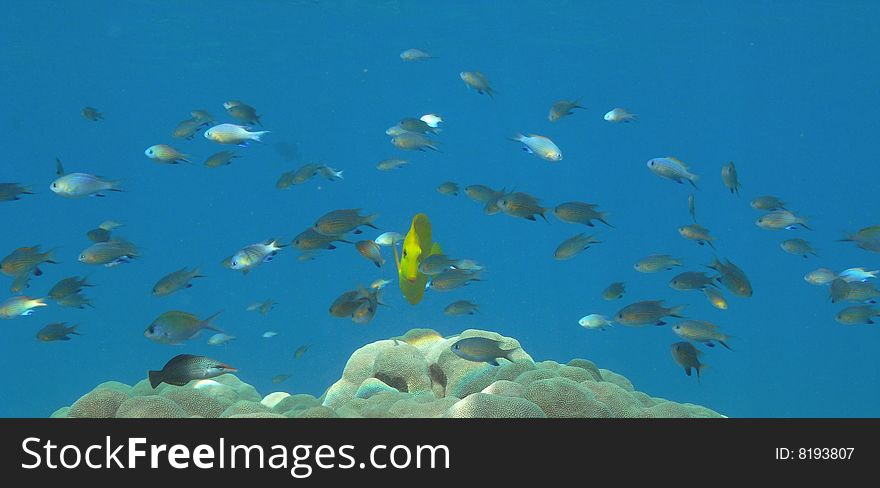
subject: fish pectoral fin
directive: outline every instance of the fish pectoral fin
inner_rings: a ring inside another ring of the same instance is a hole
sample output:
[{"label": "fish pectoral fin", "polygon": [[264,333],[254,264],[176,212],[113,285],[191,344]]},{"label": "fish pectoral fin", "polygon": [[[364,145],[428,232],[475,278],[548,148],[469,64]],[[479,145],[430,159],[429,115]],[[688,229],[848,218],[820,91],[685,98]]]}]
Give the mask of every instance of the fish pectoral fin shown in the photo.
[{"label": "fish pectoral fin", "polygon": [[488,364],[495,366],[499,366],[498,360],[493,358],[492,360],[488,361],[487,360]]}]

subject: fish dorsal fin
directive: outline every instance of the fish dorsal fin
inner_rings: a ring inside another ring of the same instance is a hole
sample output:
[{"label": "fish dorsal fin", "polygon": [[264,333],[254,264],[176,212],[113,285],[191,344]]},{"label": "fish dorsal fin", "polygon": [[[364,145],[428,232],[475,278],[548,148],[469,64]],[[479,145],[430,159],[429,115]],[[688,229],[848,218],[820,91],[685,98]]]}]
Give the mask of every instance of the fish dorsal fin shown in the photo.
[{"label": "fish dorsal fin", "polygon": [[63,166],[59,158],[56,157],[56,175],[61,176],[63,176],[65,173]]}]

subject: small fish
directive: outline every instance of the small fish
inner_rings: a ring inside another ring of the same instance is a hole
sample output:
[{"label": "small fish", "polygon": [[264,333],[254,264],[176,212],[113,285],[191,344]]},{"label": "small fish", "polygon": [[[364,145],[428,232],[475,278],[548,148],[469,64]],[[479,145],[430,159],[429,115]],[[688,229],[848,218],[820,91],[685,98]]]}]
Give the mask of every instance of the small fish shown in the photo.
[{"label": "small fish", "polygon": [[251,270],[263,263],[271,261],[278,252],[286,246],[279,243],[277,239],[271,239],[246,246],[235,253],[232,257],[230,263],[230,268],[234,270],[241,271],[246,274]]},{"label": "small fish", "polygon": [[374,318],[380,303],[380,289],[372,289],[370,290],[361,290],[362,297],[358,301],[358,305],[352,314],[351,318],[353,322],[361,325],[369,323]]},{"label": "small fish", "polygon": [[583,109],[584,107],[580,105],[578,101],[574,100],[559,100],[552,105],[549,111],[548,118],[549,121],[554,122],[573,114],[573,109]]},{"label": "small fish", "polygon": [[400,168],[409,164],[409,161],[404,159],[393,158],[383,160],[376,164],[376,168],[381,171],[389,171],[395,169]]},{"label": "small fish", "polygon": [[387,129],[386,128],[385,134],[394,137],[404,133],[408,132],[398,124],[397,124],[393,126],[392,126]]},{"label": "small fish", "polygon": [[187,354],[180,354],[168,361],[160,371],[148,371],[149,382],[154,390],[163,382],[171,385],[182,386],[193,380],[210,379],[224,374],[238,372],[235,368],[226,364],[207,357]]},{"label": "small fish", "polygon": [[641,259],[634,266],[635,270],[642,273],[655,273],[667,270],[667,271],[679,266],[683,265],[681,260],[670,255],[664,254],[654,254]]},{"label": "small fish", "polygon": [[66,323],[52,323],[47,325],[37,332],[36,337],[40,342],[68,341],[71,339],[68,335],[80,335],[77,331],[78,325],[67,327]]},{"label": "small fish", "polygon": [[721,275],[716,279],[736,296],[743,297],[749,297],[753,295],[753,290],[750,281],[742,270],[728,259],[723,262],[714,257],[713,263],[707,267],[716,271]]},{"label": "small fish", "polygon": [[328,236],[319,233],[312,228],[308,228],[293,239],[291,246],[301,251],[328,250],[336,249],[336,246],[331,243],[335,242],[352,243],[339,236],[332,235]]},{"label": "small fish", "polygon": [[473,315],[479,311],[479,305],[466,300],[459,300],[447,305],[444,310],[444,314],[449,316],[468,315]]},{"label": "small fish", "polygon": [[33,246],[18,248],[0,261],[0,272],[8,276],[15,277],[25,274],[34,273],[37,277],[43,273],[38,268],[42,263],[58,264],[54,257],[55,251],[54,249],[44,253],[40,252],[39,246]]},{"label": "small fish", "polygon": [[841,242],[855,242],[858,248],[872,252],[880,252],[880,225],[875,225],[873,226],[865,227],[854,233],[847,234],[844,238],[837,241]]},{"label": "small fish", "polygon": [[606,213],[597,211],[598,205],[583,202],[573,201],[557,205],[553,210],[553,214],[563,222],[581,224],[591,227],[596,226],[592,221],[597,220],[610,227],[614,227],[606,221]]},{"label": "small fish", "polygon": [[370,288],[373,289],[382,289],[393,281],[380,278],[371,283]]},{"label": "small fish", "polygon": [[870,324],[875,324],[873,317],[877,317],[880,316],[880,310],[874,308],[868,305],[862,305],[860,306],[853,306],[845,308],[839,312],[835,318],[836,321],[845,325]]},{"label": "small fish", "polygon": [[95,108],[88,106],[81,110],[81,114],[85,119],[95,122],[93,121],[103,120],[104,118],[103,114],[101,113]]},{"label": "small fish", "polygon": [[637,114],[633,114],[629,113],[626,109],[622,108],[614,108],[605,114],[602,118],[606,121],[614,123],[618,123],[622,122],[627,123],[637,120]]},{"label": "small fish", "polygon": [[249,305],[246,310],[249,311],[258,311],[262,315],[267,315],[271,310],[277,303],[276,301],[270,299],[260,302],[256,302]]},{"label": "small fish", "polygon": [[691,376],[692,369],[696,371],[698,382],[700,381],[701,371],[706,366],[699,361],[700,352],[694,346],[688,342],[676,342],[671,347],[671,351],[674,361],[685,370],[686,376]]},{"label": "small fish", "polygon": [[728,308],[728,304],[721,291],[716,288],[707,286],[708,287],[701,288],[711,305],[717,309],[721,310],[725,310]]},{"label": "small fish", "polygon": [[261,125],[260,117],[257,113],[255,108],[249,105],[243,103],[239,103],[229,107],[227,107],[227,113],[232,117],[238,121],[245,124],[250,125],[256,124]]},{"label": "small fish", "polygon": [[727,349],[731,349],[727,343],[731,337],[722,333],[718,326],[704,321],[698,321],[694,320],[680,322],[672,326],[673,332],[681,338],[684,339],[705,344],[708,347],[715,347],[714,342],[717,342]]},{"label": "small fish", "polygon": [[827,268],[819,268],[804,275],[804,280],[810,284],[818,286],[825,285],[830,283],[837,278],[837,273]]},{"label": "small fish", "polygon": [[523,150],[540,158],[552,162],[557,162],[563,160],[563,155],[559,147],[551,140],[544,136],[532,134],[526,135],[520,134],[516,134],[511,140],[523,143]]},{"label": "small fish", "polygon": [[153,287],[152,292],[153,296],[166,296],[183,289],[192,287],[191,280],[197,278],[201,278],[205,276],[201,274],[200,269],[196,266],[191,272],[185,267],[168,274],[161,278]]},{"label": "small fish", "polygon": [[519,348],[510,349],[506,350],[501,348],[501,342],[496,340],[482,337],[471,337],[457,340],[450,348],[454,354],[463,359],[474,362],[485,362],[494,366],[499,366],[497,359],[502,358],[512,361],[511,356]]},{"label": "small fish", "polygon": [[50,184],[50,190],[57,195],[67,198],[79,198],[89,196],[103,197],[105,192],[110,191],[120,192],[124,191],[120,188],[121,182],[117,180],[105,180],[98,176],[85,173],[64,173],[59,161],[57,161],[59,177]]},{"label": "small fish", "polygon": [[876,303],[878,298],[880,298],[880,291],[870,283],[856,281],[848,283],[848,289],[844,300],[848,302],[865,303]]},{"label": "small fish", "polygon": [[568,260],[588,249],[594,244],[603,242],[598,240],[594,236],[590,236],[580,233],[565,240],[558,246],[554,252],[554,259],[559,260]]},{"label": "small fish", "polygon": [[750,205],[753,209],[767,211],[785,210],[786,203],[777,197],[769,195],[765,195],[756,197],[750,201]]},{"label": "small fish", "polygon": [[91,265],[103,265],[106,267],[111,267],[121,264],[127,263],[141,255],[136,246],[125,239],[119,238],[114,238],[109,241],[95,243],[82,251],[78,257],[78,261]]},{"label": "small fish", "polygon": [[206,124],[213,122],[214,118],[208,111],[200,109],[195,110],[191,110],[190,114],[193,119]]},{"label": "small fish", "polygon": [[880,270],[869,271],[862,267],[856,267],[852,268],[849,268],[839,273],[838,277],[849,283],[856,281],[864,282],[873,278],[877,278],[877,274],[880,273]]},{"label": "small fish", "polygon": [[274,331],[267,331],[263,333],[261,337],[265,339],[273,338],[274,337],[278,335],[278,333]]},{"label": "small fish", "polygon": [[449,181],[441,184],[437,187],[437,191],[441,194],[445,195],[458,196],[459,194],[459,185],[454,182]]},{"label": "small fish", "polygon": [[700,290],[706,287],[718,287],[715,283],[715,278],[710,276],[703,272],[683,272],[670,280],[669,285],[671,288],[684,291],[689,290]]},{"label": "small fish", "polygon": [[496,191],[489,187],[484,185],[471,185],[465,188],[465,192],[468,197],[477,202],[484,204],[484,212],[488,215],[493,215],[501,211],[498,202],[500,199],[508,194],[504,189]]},{"label": "small fish", "polygon": [[208,345],[216,346],[225,344],[236,339],[236,337],[225,333],[216,333],[211,336],[207,341]]},{"label": "small fish", "polygon": [[809,242],[803,239],[797,238],[793,238],[781,242],[780,247],[786,252],[806,258],[811,254],[817,257],[818,255]]},{"label": "small fish", "polygon": [[480,94],[486,94],[490,96],[490,98],[494,96],[494,90],[490,85],[489,81],[481,72],[475,71],[472,72],[464,71],[460,73],[460,77],[466,86],[476,91]]},{"label": "small fish", "polygon": [[94,308],[89,299],[85,296],[80,293],[73,293],[60,298],[56,299],[56,303],[60,306],[71,308],[84,309],[86,306]]},{"label": "small fish", "polygon": [[400,53],[400,57],[403,61],[407,62],[424,61],[422,60],[432,59],[434,56],[424,51],[415,48],[411,48],[404,51]]},{"label": "small fish", "polygon": [[788,210],[774,210],[758,218],[755,223],[759,227],[766,230],[779,230],[783,229],[792,230],[800,226],[806,229],[811,230],[807,223],[807,218],[797,216]]},{"label": "small fish", "polygon": [[429,127],[434,128],[439,128],[439,124],[443,122],[443,120],[441,116],[437,114],[429,113],[430,114],[425,114],[418,118],[423,122],[426,123]]},{"label": "small fish", "polygon": [[603,290],[602,294],[603,300],[610,301],[617,300],[623,297],[625,293],[625,282],[613,282],[609,285]]},{"label": "small fish", "polygon": [[205,167],[214,168],[231,164],[232,160],[240,157],[233,151],[222,151],[213,154],[206,159],[204,163]]},{"label": "small fish", "polygon": [[691,194],[688,198],[688,209],[693,221],[696,223],[697,221],[695,213],[695,195]]},{"label": "small fish", "polygon": [[112,231],[123,225],[110,219],[101,223],[97,228],[87,231],[86,236],[88,239],[94,242],[108,242],[111,238]]},{"label": "small fish", "polygon": [[21,200],[20,195],[30,195],[34,194],[29,187],[22,186],[16,183],[0,183],[0,202],[5,201],[10,201]]},{"label": "small fish", "polygon": [[12,319],[19,316],[27,316],[32,314],[36,308],[46,306],[45,302],[46,298],[33,298],[25,296],[15,296],[0,302],[0,319]]},{"label": "small fish", "polygon": [[227,123],[214,126],[204,132],[205,138],[216,143],[223,144],[247,145],[250,141],[262,142],[262,137],[271,131],[257,131],[251,132],[244,126]]},{"label": "small fish", "polygon": [[192,139],[199,130],[206,125],[205,121],[190,118],[179,122],[177,126],[173,130],[171,135],[175,138]]},{"label": "small fish", "polygon": [[321,165],[318,169],[318,175],[330,181],[337,181],[343,179],[343,170],[338,170],[326,165]]},{"label": "small fish", "polygon": [[445,271],[455,269],[467,271],[477,271],[484,268],[471,260],[457,259],[453,259],[442,253],[435,253],[421,259],[418,266],[418,272],[431,276],[439,274]]},{"label": "small fish", "polygon": [[329,312],[332,316],[342,318],[350,318],[355,311],[361,304],[361,299],[366,298],[365,290],[358,289],[345,292],[335,299],[329,308]]},{"label": "small fish", "polygon": [[206,329],[216,332],[224,332],[213,325],[213,320],[218,316],[220,312],[214,314],[204,320],[200,320],[194,315],[186,312],[178,311],[170,311],[162,314],[153,321],[146,329],[144,333],[145,337],[155,342],[162,344],[179,344],[189,339],[195,337],[202,329]]},{"label": "small fish", "polygon": [[612,327],[612,322],[605,315],[595,314],[590,314],[581,318],[578,322],[581,327],[592,330],[606,330],[606,327]]},{"label": "small fish", "polygon": [[722,167],[721,174],[723,183],[730,193],[738,195],[741,185],[738,180],[738,176],[736,168],[733,162],[731,160],[727,165]]},{"label": "small fish", "polygon": [[391,143],[396,147],[403,150],[416,150],[424,152],[427,148],[438,152],[439,150],[436,142],[422,134],[413,132],[405,132],[395,136],[391,139]]},{"label": "small fish", "polygon": [[695,188],[697,188],[696,183],[700,176],[690,172],[687,166],[677,158],[669,156],[670,157],[657,158],[651,159],[647,162],[647,166],[651,172],[661,177],[666,178],[681,184],[686,180]]},{"label": "small fish", "polygon": [[355,243],[355,247],[362,256],[368,260],[374,263],[375,266],[381,268],[385,261],[381,256],[380,247],[378,244],[371,240],[362,240]]},{"label": "small fish", "polygon": [[279,384],[284,382],[292,376],[291,374],[279,374],[274,376],[270,381],[274,384]]},{"label": "small fish", "polygon": [[535,215],[539,215],[547,222],[546,215],[547,208],[541,206],[540,202],[537,198],[522,192],[514,192],[505,195],[498,199],[497,204],[500,210],[513,217],[522,218],[533,221],[536,221]]},{"label": "small fish", "polygon": [[481,270],[474,271],[459,269],[449,269],[431,277],[426,287],[436,291],[450,291],[465,286],[471,282],[480,281]]},{"label": "small fish", "polygon": [[[436,125],[432,125],[420,118],[409,117],[403,119],[398,122],[397,126],[407,132],[412,132],[424,134],[437,134],[442,131]],[[435,116],[437,120],[442,121],[442,118]]]},{"label": "small fish", "polygon": [[626,306],[619,310],[615,316],[614,320],[622,325],[633,326],[640,326],[653,324],[658,326],[667,324],[662,319],[667,316],[679,318],[684,318],[681,314],[685,306],[676,306],[671,308],[663,307],[663,300],[649,300],[634,303]]},{"label": "small fish", "polygon": [[401,234],[396,232],[386,232],[381,234],[374,240],[378,245],[383,246],[390,246],[397,242],[402,242],[405,237]]},{"label": "small fish", "polygon": [[176,164],[183,162],[191,162],[188,158],[187,160],[188,155],[180,153],[179,151],[168,145],[162,144],[159,144],[148,147],[143,153],[149,158],[161,163]]},{"label": "small fish", "polygon": [[360,215],[360,209],[343,209],[329,212],[320,217],[314,224],[313,229],[319,233],[328,236],[339,236],[350,232],[361,233],[357,228],[364,225],[375,229],[379,229],[373,224],[379,214],[365,215]]},{"label": "small fish", "polygon": [[300,346],[293,352],[294,359],[299,359],[311,348],[311,344],[305,344]]},{"label": "small fish", "polygon": [[710,235],[710,231],[704,227],[698,224],[692,224],[684,226],[678,228],[679,234],[686,239],[692,240],[696,242],[701,246],[707,244],[714,249],[712,241],[716,238]]},{"label": "small fish", "polygon": [[845,300],[850,291],[850,284],[844,280],[840,278],[835,278],[831,283],[829,291],[829,296],[832,303],[836,303]]}]

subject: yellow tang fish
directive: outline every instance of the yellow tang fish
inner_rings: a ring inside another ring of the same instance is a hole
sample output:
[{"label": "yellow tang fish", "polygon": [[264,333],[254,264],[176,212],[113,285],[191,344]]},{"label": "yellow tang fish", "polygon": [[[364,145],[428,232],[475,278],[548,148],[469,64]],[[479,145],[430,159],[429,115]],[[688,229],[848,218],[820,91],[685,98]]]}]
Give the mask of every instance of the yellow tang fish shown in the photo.
[{"label": "yellow tang fish", "polygon": [[420,302],[425,292],[429,276],[419,271],[419,267],[421,260],[435,254],[441,254],[442,251],[439,244],[432,241],[432,233],[431,224],[426,214],[420,213],[414,216],[411,227],[404,240],[402,250],[402,256],[398,255],[397,247],[393,245],[395,260],[398,270],[400,290],[410,304],[414,305]]}]

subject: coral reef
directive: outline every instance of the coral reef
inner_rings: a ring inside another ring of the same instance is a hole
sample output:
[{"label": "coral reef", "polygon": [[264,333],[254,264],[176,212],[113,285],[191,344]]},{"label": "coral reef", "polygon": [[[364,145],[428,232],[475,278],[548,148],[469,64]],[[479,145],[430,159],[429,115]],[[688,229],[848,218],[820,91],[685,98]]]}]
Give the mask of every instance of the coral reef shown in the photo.
[{"label": "coral reef", "polygon": [[[535,363],[515,339],[480,330],[468,330],[446,339],[431,329],[414,329],[401,336],[364,345],[351,355],[339,379],[319,398],[310,395],[274,392],[262,397],[254,387],[229,373],[210,380],[193,381],[184,386],[161,384],[154,390],[146,379],[132,386],[114,381],[102,383],[67,407],[58,408],[51,418],[95,417],[100,418],[183,418],[187,417],[230,418],[585,418],[607,417],[628,418],[696,418],[723,417],[719,413],[699,405],[673,402],[637,391],[627,378],[584,359],[573,359],[565,364],[550,360]],[[466,337],[485,337],[500,341],[503,349],[515,350],[510,361],[502,360],[500,366],[468,361],[453,353],[449,345]]]}]

